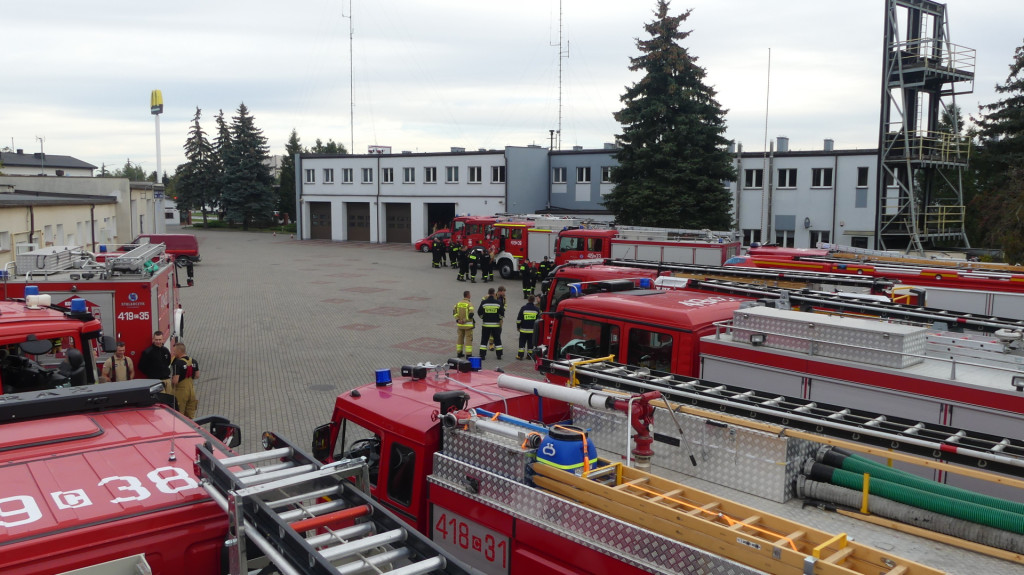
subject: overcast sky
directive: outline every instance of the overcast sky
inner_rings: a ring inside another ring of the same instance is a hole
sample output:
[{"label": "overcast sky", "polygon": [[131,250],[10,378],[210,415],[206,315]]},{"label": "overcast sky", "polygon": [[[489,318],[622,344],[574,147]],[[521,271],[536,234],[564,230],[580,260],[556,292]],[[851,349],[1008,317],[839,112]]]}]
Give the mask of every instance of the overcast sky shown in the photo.
[{"label": "overcast sky", "polygon": [[[549,131],[559,123],[559,0],[482,1],[478,0],[357,0],[239,1],[178,0],[167,2],[53,0],[49,2],[7,2],[0,12],[0,34],[5,46],[0,108],[0,144],[38,153],[42,136],[45,151],[117,168],[129,158],[147,171],[156,169],[155,124],[148,107],[151,89],[162,89],[166,112],[160,117],[162,169],[170,174],[184,160],[182,148],[196,106],[203,110],[202,125],[211,136],[215,131],[213,117],[220,108],[230,117],[243,101],[268,139],[272,154],[281,154],[293,127],[305,146],[330,138],[361,154],[371,145],[388,145],[395,151],[442,152],[453,147],[499,149],[505,146],[548,145]],[[838,150],[877,146],[885,0],[673,0],[672,13],[694,9],[683,27],[693,32],[683,45],[699,60],[727,113],[728,137],[743,143],[745,151],[763,151],[766,137],[789,136],[791,149],[820,149],[824,138],[834,138]],[[652,20],[655,0],[561,0],[563,49],[561,93],[562,149],[600,147],[621,130],[612,117],[624,89],[640,77],[628,70],[629,58],[638,55],[635,39],[647,37],[642,25]],[[948,0],[951,41],[977,50],[975,92],[956,101],[968,115],[997,98],[992,87],[1005,81],[1014,49],[1024,43],[1024,3],[1020,0]],[[354,124],[350,122],[350,88],[354,93]],[[770,96],[765,107],[771,49]]]}]

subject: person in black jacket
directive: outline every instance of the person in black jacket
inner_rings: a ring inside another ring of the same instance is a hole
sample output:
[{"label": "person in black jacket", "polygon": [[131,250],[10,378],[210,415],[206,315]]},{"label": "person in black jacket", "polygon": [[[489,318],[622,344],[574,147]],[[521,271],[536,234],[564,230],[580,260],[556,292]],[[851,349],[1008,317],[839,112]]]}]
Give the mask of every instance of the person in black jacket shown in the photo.
[{"label": "person in black jacket", "polygon": [[485,359],[488,348],[489,339],[493,338],[494,349],[498,360],[502,360],[503,349],[501,338],[501,324],[504,314],[504,307],[502,303],[496,296],[495,289],[491,287],[488,291],[488,297],[482,301],[478,308],[477,313],[482,322],[482,328],[479,352],[481,360]]},{"label": "person in black jacket", "polygon": [[171,377],[170,369],[171,359],[171,353],[164,345],[165,338],[163,331],[155,331],[152,337],[152,344],[141,353],[137,366],[138,370],[145,378],[161,380],[164,384],[166,393],[171,393],[170,385]]},{"label": "person in black jacket", "polygon": [[524,258],[520,265],[520,272],[522,283],[522,290],[524,299],[529,299],[533,292],[536,282],[535,271],[532,264],[528,259]]},{"label": "person in black jacket", "polygon": [[533,339],[536,321],[540,314],[540,310],[535,305],[535,297],[531,295],[527,298],[527,302],[520,310],[516,322],[517,329],[519,333],[519,339],[518,350],[516,359],[521,361],[524,357],[529,357],[533,347]]}]

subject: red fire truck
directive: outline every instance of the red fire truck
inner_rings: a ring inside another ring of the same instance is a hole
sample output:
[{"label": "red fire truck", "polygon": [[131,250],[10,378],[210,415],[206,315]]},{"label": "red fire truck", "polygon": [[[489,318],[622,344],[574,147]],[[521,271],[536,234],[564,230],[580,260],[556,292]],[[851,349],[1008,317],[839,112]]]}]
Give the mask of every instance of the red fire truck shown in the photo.
[{"label": "red fire truck", "polygon": [[731,258],[740,254],[742,246],[741,242],[732,240],[730,232],[712,232],[705,230],[680,230],[661,228],[619,226],[613,229],[570,229],[559,232],[554,262],[560,264],[575,260],[613,258],[690,264],[721,265]]},{"label": "red fire truck", "polygon": [[79,300],[70,308],[47,305],[45,296],[32,295],[28,301],[0,301],[0,393],[6,394],[96,383],[98,374],[95,358],[98,351],[114,351],[112,338],[103,337],[101,323],[85,310],[84,301]]},{"label": "red fire truck", "polygon": [[[890,535],[865,533],[866,522],[834,522],[846,518],[839,514],[815,517],[834,520],[824,528],[849,535],[837,537],[779,516],[792,513],[799,506],[771,504],[792,498],[791,492],[765,493],[759,501],[771,507],[755,509],[681,483],[684,472],[752,494],[762,482],[758,464],[775,477],[767,482],[784,491],[794,485],[786,455],[745,452],[765,439],[789,442],[774,426],[752,431],[733,418],[723,420],[724,407],[694,411],[683,407],[670,416],[667,385],[662,392],[652,371],[645,377],[618,366],[607,369],[607,380],[651,385],[647,391],[621,393],[606,386],[572,389],[488,371],[472,371],[465,361],[451,360],[445,365],[422,364],[402,369],[403,375],[393,381],[389,370],[377,371],[376,381],[338,396],[330,422],[313,431],[313,456],[328,462],[364,457],[370,462],[371,495],[466,563],[490,574],[678,573],[696,571],[742,573],[936,573],[936,569],[884,552],[849,547],[852,541],[884,541],[893,553],[912,552],[917,545]],[[945,568],[961,550],[933,543],[920,559]],[[604,368],[557,362],[589,382]],[[819,430],[835,425],[820,411]],[[725,474],[719,462],[736,471]],[[651,432],[656,418],[659,434]],[[680,381],[677,390],[690,390]]]},{"label": "red fire truck", "polygon": [[17,255],[16,270],[0,279],[0,298],[23,298],[29,286],[37,286],[39,293],[50,294],[55,305],[66,305],[76,297],[86,301],[86,310],[101,322],[104,333],[125,342],[127,353],[137,359],[137,355],[150,344],[152,333],[158,330],[166,333],[168,342],[183,337],[184,313],[179,298],[179,289],[184,285],[192,285],[191,265],[181,268],[176,267],[172,258],[166,255],[162,244],[143,244],[128,252],[112,252],[94,255],[81,250],[66,248],[47,248]]}]

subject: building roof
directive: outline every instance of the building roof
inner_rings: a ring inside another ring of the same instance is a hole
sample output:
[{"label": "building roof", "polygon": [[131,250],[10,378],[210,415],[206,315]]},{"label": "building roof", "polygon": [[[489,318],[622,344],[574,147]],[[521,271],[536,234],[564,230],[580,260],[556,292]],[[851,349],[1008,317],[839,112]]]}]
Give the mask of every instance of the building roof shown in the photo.
[{"label": "building roof", "polygon": [[17,167],[35,167],[44,165],[53,168],[84,169],[90,170],[97,169],[97,167],[81,160],[70,156],[35,153],[25,154],[22,149],[15,152],[0,152],[0,161],[4,166]]},{"label": "building roof", "polygon": [[117,198],[113,196],[56,193],[15,190],[11,192],[0,192],[0,207],[41,206],[82,205],[107,204],[117,204]]}]

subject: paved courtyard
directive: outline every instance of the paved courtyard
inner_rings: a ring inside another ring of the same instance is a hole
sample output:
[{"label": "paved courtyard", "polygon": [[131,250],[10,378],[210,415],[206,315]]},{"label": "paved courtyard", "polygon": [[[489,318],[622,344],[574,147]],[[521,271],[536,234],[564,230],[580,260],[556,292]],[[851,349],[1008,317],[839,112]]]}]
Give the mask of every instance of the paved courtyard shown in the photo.
[{"label": "paved courtyard", "polygon": [[287,234],[190,229],[199,239],[203,262],[195,267],[196,285],[180,292],[185,314],[184,340],[189,353],[201,362],[198,415],[220,414],[243,426],[244,440],[241,452],[257,451],[260,432],[270,429],[308,447],[313,427],[329,420],[337,394],[374,380],[375,369],[391,368],[396,378],[401,365],[422,362],[442,363],[455,354],[455,330],[451,311],[464,289],[470,289],[476,304],[491,286],[506,285],[510,295],[510,317],[503,332],[506,353],[500,363],[491,353],[483,366],[536,378],[531,362],[514,360],[517,341],[513,320],[523,302],[518,280],[474,284],[457,282],[454,269],[432,270],[430,255],[416,252],[409,244],[396,245],[294,240]]}]

